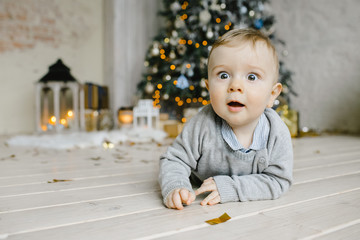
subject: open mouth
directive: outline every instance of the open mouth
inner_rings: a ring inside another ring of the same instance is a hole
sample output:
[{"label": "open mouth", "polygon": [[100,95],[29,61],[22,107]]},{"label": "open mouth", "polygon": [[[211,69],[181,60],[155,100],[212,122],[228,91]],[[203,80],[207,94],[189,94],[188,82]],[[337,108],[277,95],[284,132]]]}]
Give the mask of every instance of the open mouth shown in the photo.
[{"label": "open mouth", "polygon": [[232,107],[244,107],[245,105],[239,102],[234,101],[232,101],[226,104],[229,106]]}]

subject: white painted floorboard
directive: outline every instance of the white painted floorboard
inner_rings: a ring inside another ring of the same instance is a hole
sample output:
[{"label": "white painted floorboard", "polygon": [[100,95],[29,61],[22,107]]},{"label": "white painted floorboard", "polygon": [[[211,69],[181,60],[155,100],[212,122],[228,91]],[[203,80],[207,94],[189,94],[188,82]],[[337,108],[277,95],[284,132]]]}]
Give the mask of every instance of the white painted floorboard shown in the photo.
[{"label": "white painted floorboard", "polygon": [[[360,233],[360,137],[346,136],[323,136],[293,139],[294,153],[294,184],[288,193],[276,200],[220,204],[213,206],[200,206],[199,203],[204,196],[200,196],[195,203],[181,211],[167,209],[163,205],[157,180],[159,157],[166,149],[167,143],[161,146],[155,143],[132,145],[116,145],[115,149],[107,150],[100,148],[62,150],[51,150],[9,147],[4,144],[6,137],[0,137],[0,239],[24,239],[28,240],[55,239],[79,240],[112,239],[359,239]],[[204,221],[220,216],[225,212],[232,218],[228,222],[216,225],[209,225]],[[55,179],[70,181],[50,183]]]}]

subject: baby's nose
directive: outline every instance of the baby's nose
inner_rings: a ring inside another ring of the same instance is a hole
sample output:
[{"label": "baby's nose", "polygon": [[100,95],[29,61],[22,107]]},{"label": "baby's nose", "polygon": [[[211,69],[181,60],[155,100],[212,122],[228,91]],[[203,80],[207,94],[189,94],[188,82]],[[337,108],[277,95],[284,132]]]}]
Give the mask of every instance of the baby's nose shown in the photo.
[{"label": "baby's nose", "polygon": [[235,80],[231,81],[231,82],[229,86],[229,90],[227,91],[232,92],[238,92],[243,93],[243,85],[241,80]]}]

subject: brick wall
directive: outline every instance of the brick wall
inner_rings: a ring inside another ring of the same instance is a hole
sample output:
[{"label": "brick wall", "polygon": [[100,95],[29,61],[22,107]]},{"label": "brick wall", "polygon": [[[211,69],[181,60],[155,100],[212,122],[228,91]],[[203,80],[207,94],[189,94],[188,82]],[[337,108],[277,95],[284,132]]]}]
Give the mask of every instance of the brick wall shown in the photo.
[{"label": "brick wall", "polygon": [[34,83],[47,73],[49,66],[61,58],[70,69],[73,76],[80,82],[92,82],[102,85],[104,81],[103,70],[103,0],[0,0],[0,116],[0,134],[29,133],[35,131],[35,88]]}]

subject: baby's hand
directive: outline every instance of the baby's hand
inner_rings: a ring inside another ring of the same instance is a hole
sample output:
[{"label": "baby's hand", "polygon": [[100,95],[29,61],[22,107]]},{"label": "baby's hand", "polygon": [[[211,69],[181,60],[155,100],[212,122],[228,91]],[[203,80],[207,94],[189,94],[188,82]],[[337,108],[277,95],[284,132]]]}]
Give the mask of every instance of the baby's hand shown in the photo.
[{"label": "baby's hand", "polygon": [[189,205],[195,200],[196,196],[191,192],[186,189],[182,188],[180,189],[176,189],[171,192],[168,196],[166,200],[166,205],[168,208],[172,208],[180,210],[184,209],[183,208],[183,204]]},{"label": "baby's hand", "polygon": [[195,191],[196,196],[205,192],[211,192],[201,203],[203,206],[207,204],[210,205],[214,205],[220,202],[220,196],[215,182],[213,179],[213,177],[209,177],[211,178],[206,179],[200,187],[200,188]]}]

